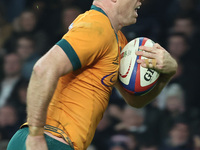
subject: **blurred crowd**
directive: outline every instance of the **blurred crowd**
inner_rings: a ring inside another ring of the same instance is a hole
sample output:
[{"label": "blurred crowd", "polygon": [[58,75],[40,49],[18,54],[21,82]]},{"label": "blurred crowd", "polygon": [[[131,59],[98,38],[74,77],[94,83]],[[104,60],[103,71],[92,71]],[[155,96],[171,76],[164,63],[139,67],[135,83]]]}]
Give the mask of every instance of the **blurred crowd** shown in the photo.
[{"label": "blurred crowd", "polygon": [[[176,74],[168,85],[153,102],[141,109],[136,109],[131,107],[126,104],[117,90],[113,89],[108,107],[100,123],[97,128],[93,141],[88,150],[200,150],[200,100],[198,96],[200,81],[200,64],[198,59],[200,58],[200,0],[145,0],[139,12],[139,17],[137,23],[128,27],[121,29],[129,41],[137,37],[147,37],[162,45],[177,61],[179,66]],[[0,0],[0,98],[0,149],[5,150],[8,142],[12,136],[26,120],[26,97],[27,89],[33,67],[36,61],[52,47],[68,31],[68,27],[77,16],[90,8],[93,0]]]}]

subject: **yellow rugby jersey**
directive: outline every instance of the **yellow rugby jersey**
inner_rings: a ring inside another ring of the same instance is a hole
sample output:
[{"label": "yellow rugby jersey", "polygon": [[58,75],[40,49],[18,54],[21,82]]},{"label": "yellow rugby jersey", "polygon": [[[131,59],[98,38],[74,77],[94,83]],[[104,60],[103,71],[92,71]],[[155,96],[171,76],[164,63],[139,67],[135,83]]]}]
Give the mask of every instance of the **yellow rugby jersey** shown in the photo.
[{"label": "yellow rugby jersey", "polygon": [[[117,80],[118,76],[119,62],[119,47],[123,48],[127,43],[127,41],[123,34],[119,31],[117,37],[107,16],[103,10],[93,5],[90,10],[83,14],[79,15],[70,27],[70,29],[56,45],[60,46],[69,58],[72,64],[74,71],[71,73],[64,76],[59,79],[55,92],[48,108],[45,130],[58,137],[62,137],[76,150],[83,150],[88,147],[92,140],[97,126],[102,117],[104,112],[107,107],[111,91],[113,86]],[[119,39],[119,45],[118,42],[118,37]]]}]

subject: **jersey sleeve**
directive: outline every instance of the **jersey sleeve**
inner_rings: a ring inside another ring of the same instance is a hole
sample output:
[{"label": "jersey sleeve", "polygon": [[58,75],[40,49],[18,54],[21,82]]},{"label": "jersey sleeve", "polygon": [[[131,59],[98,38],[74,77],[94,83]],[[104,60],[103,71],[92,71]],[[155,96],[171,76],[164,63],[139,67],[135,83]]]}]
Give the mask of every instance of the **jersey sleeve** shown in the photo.
[{"label": "jersey sleeve", "polygon": [[88,66],[95,62],[103,56],[105,52],[109,47],[110,40],[109,35],[106,35],[106,30],[101,24],[97,23],[86,23],[82,22],[73,27],[69,30],[57,44],[58,45],[62,48],[69,58],[72,64],[74,70]]}]

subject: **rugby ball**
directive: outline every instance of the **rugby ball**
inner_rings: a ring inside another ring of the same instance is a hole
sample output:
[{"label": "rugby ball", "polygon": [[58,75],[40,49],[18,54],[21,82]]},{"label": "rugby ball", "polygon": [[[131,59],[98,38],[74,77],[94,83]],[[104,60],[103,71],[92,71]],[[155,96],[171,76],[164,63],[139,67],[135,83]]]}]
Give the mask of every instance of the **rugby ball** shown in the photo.
[{"label": "rugby ball", "polygon": [[121,58],[120,62],[119,75],[119,80],[123,88],[130,93],[137,95],[143,95],[147,93],[152,89],[154,88],[156,84],[160,74],[156,71],[152,69],[145,68],[143,67],[139,64],[137,62],[138,59],[146,59],[146,58],[142,56],[138,56],[134,53],[137,51],[140,51],[139,47],[142,46],[144,46],[153,47],[154,43],[151,39],[143,37],[139,37],[139,38],[134,39],[127,44],[123,49],[120,54],[120,58]]}]

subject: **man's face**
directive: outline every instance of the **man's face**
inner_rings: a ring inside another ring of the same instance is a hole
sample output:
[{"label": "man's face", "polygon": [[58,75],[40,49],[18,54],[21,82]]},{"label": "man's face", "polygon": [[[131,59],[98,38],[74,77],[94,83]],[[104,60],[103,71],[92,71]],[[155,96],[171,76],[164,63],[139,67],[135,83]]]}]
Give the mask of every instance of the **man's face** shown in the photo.
[{"label": "man's face", "polygon": [[167,110],[171,112],[172,113],[176,112],[181,113],[182,109],[184,109],[183,99],[182,101],[179,97],[173,96],[171,98],[170,96],[167,100],[166,105]]},{"label": "man's face", "polygon": [[186,124],[182,123],[177,123],[174,127],[170,132],[170,135],[172,139],[172,142],[180,145],[184,143],[188,140],[189,134],[188,126]]},{"label": "man's face", "polygon": [[15,109],[9,106],[5,106],[6,107],[2,107],[0,110],[0,127],[12,126],[16,124],[17,119],[17,115],[16,114]]},{"label": "man's face", "polygon": [[4,71],[5,75],[10,77],[13,76],[18,75],[20,73],[21,69],[21,65],[19,56],[18,56],[15,54],[11,54],[7,56],[6,56],[4,60]]},{"label": "man's face", "polygon": [[188,47],[184,40],[184,38],[180,36],[173,36],[169,38],[168,48],[169,50],[172,55],[173,56],[177,58],[178,57],[180,57],[185,54],[188,49]]},{"label": "man's face", "polygon": [[34,14],[30,12],[25,12],[21,15],[20,20],[20,24],[23,30],[27,32],[33,31],[36,25],[36,18]]},{"label": "man's face", "polygon": [[18,45],[17,50],[17,52],[19,55],[23,60],[27,60],[34,52],[34,48],[33,43],[31,40],[24,38],[20,38],[17,42],[17,47]]},{"label": "man's face", "polygon": [[177,19],[175,22],[174,28],[175,32],[180,32],[185,34],[190,37],[194,32],[194,25],[190,19]]},{"label": "man's face", "polygon": [[119,19],[120,24],[123,24],[121,25],[125,26],[136,23],[136,19],[138,16],[137,10],[139,9],[142,4],[141,2],[144,0],[117,0],[117,6],[118,10],[117,11],[119,12],[117,12],[119,16],[120,21]]},{"label": "man's face", "polygon": [[130,107],[126,108],[125,109],[123,113],[123,119],[122,119],[124,123],[125,124],[129,126],[136,126],[138,127],[142,125],[144,120],[144,118],[141,114],[140,116],[137,111],[132,109],[133,108],[128,108]]}]

